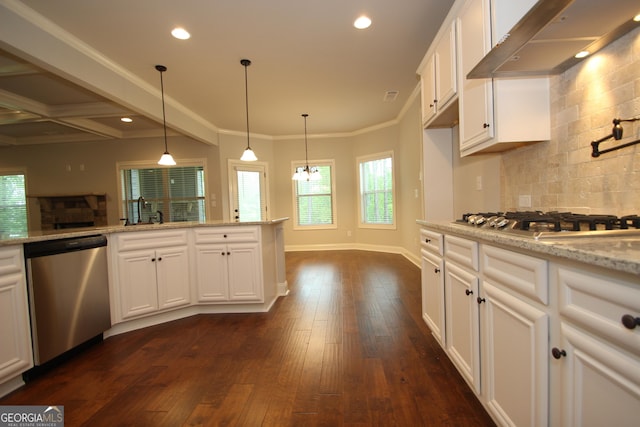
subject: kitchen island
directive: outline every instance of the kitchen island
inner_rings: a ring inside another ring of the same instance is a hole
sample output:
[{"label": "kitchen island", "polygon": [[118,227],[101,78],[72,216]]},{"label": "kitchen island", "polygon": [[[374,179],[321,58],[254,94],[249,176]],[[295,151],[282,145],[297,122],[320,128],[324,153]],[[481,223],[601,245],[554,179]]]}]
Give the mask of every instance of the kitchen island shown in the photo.
[{"label": "kitchen island", "polygon": [[422,317],[453,363],[498,425],[573,425],[610,423],[617,425],[635,425],[640,415],[640,235],[623,233],[610,237],[553,237],[537,240],[533,238],[456,223],[419,221],[422,251]]},{"label": "kitchen island", "polygon": [[21,374],[34,366],[30,327],[26,272],[23,246],[30,243],[99,235],[107,236],[108,248],[109,303],[111,318],[111,328],[103,332],[105,337],[202,313],[243,313],[268,311],[278,298],[288,294],[285,269],[283,224],[287,217],[268,221],[233,223],[218,221],[173,223],[102,227],[31,232],[27,235],[0,240],[0,307],[3,307],[0,325],[0,341],[4,343],[0,361],[0,396],[23,384]]}]

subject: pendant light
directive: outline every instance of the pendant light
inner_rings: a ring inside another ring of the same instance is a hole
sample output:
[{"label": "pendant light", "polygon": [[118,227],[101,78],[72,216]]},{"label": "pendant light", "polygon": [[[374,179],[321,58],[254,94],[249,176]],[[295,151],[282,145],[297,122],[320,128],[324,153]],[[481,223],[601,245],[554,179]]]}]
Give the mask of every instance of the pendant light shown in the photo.
[{"label": "pendant light", "polygon": [[245,76],[245,95],[246,117],[247,143],[247,147],[241,156],[240,160],[245,161],[255,161],[258,159],[250,146],[249,127],[249,121],[248,98],[247,68],[252,62],[248,59],[243,59],[239,62],[244,66]]},{"label": "pendant light", "polygon": [[316,181],[321,179],[321,175],[319,171],[318,167],[309,167],[308,159],[307,132],[307,120],[308,114],[305,113],[301,115],[304,119],[304,130],[305,152],[305,166],[296,168],[296,170],[292,178],[293,180],[300,181],[306,180],[307,181]]},{"label": "pendant light", "polygon": [[156,65],[155,68],[159,71],[160,75],[162,102],[163,121],[164,139],[165,150],[163,154],[158,162],[159,165],[167,166],[171,166],[176,165],[176,162],[168,151],[167,137],[166,124],[165,103],[164,96],[163,77],[162,73],[166,71],[168,67],[161,65]]}]

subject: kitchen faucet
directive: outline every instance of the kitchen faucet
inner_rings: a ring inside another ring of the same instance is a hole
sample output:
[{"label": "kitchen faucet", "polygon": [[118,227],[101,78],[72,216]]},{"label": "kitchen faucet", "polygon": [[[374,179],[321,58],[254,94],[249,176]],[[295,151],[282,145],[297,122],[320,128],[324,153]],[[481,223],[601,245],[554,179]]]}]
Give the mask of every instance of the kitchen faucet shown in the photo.
[{"label": "kitchen faucet", "polygon": [[137,199],[138,213],[138,219],[137,223],[139,224],[142,223],[142,219],[141,216],[142,210],[146,204],[146,202],[143,196],[141,196]]}]

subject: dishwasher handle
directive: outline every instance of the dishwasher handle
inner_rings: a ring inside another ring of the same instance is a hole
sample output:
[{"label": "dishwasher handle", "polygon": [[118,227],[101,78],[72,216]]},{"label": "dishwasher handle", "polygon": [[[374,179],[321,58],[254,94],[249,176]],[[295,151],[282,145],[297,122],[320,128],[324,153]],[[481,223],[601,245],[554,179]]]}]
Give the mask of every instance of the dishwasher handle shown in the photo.
[{"label": "dishwasher handle", "polygon": [[107,238],[103,234],[71,238],[58,239],[36,242],[24,243],[24,252],[25,258],[32,258],[51,255],[83,250],[107,246]]}]

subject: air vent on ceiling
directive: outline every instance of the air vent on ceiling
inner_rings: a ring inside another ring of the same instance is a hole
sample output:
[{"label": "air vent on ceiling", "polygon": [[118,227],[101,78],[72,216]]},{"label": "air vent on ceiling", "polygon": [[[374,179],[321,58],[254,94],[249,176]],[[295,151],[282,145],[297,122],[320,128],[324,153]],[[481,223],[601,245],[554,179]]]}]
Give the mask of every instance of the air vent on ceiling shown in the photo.
[{"label": "air vent on ceiling", "polygon": [[399,91],[395,90],[390,90],[386,91],[384,96],[383,98],[384,102],[391,102],[395,101],[399,93]]}]

